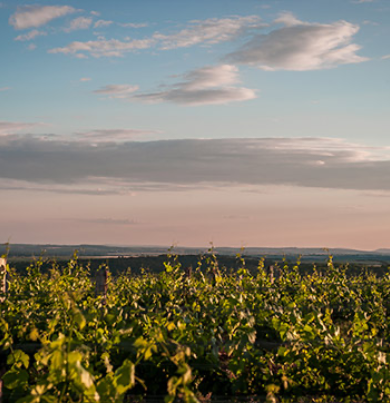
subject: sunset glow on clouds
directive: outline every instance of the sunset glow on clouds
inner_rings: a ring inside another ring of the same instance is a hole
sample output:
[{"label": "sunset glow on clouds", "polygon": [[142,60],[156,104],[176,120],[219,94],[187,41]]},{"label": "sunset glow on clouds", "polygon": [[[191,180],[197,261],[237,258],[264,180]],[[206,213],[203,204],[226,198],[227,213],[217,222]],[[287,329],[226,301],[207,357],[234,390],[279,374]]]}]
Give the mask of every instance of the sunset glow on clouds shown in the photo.
[{"label": "sunset glow on clouds", "polygon": [[207,245],[210,240],[219,245],[350,247],[367,248],[389,247],[384,236],[389,227],[390,157],[388,130],[390,122],[389,53],[388,43],[390,6],[384,1],[320,1],[318,8],[309,7],[309,0],[271,2],[250,0],[220,4],[203,1],[184,5],[178,0],[171,0],[152,9],[145,3],[108,2],[99,1],[64,1],[29,4],[25,2],[3,2],[0,9],[2,57],[6,62],[0,66],[0,136],[1,238],[15,242],[44,243],[160,244]]}]

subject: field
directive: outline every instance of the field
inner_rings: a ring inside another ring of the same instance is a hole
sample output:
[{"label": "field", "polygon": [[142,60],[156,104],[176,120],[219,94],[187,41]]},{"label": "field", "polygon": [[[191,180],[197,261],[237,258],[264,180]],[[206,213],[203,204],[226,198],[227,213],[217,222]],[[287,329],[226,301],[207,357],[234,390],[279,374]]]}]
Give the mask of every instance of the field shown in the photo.
[{"label": "field", "polygon": [[390,401],[389,341],[390,273],[379,276],[363,270],[360,274],[348,274],[347,268],[334,266],[331,255],[325,270],[314,267],[311,273],[301,273],[299,260],[294,266],[284,262],[270,270],[261,259],[255,272],[248,270],[243,257],[237,256],[239,269],[234,271],[220,265],[212,250],[192,268],[182,267],[176,256],[168,256],[161,272],[133,274],[129,271],[113,277],[104,264],[93,277],[88,266],[79,262],[75,255],[63,268],[55,264],[47,271],[41,271],[43,263],[40,259],[29,266],[24,275],[8,267],[9,288],[0,305],[0,377],[2,381],[2,402],[101,402],[194,401],[209,402],[272,401],[336,402]]}]

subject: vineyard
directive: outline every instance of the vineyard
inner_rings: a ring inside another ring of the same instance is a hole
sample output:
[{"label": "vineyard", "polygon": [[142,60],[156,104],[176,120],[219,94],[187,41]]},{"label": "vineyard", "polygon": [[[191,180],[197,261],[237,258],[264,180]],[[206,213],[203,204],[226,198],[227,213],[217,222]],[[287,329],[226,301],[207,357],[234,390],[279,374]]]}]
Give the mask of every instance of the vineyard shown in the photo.
[{"label": "vineyard", "polygon": [[270,271],[261,259],[256,274],[248,270],[242,257],[238,256],[238,268],[234,271],[220,266],[213,251],[200,258],[197,268],[183,268],[174,256],[168,256],[164,271],[159,274],[143,273],[135,276],[130,270],[116,277],[111,276],[107,267],[101,266],[98,274],[91,274],[88,265],[81,265],[75,255],[64,268],[54,264],[48,272],[41,271],[42,260],[37,260],[27,268],[27,276],[7,267],[9,282],[7,293],[0,296],[0,356],[1,402],[148,402],[152,401],[183,402],[247,401],[258,402],[330,402],[390,401],[390,340],[388,312],[390,308],[390,273],[380,277],[365,270],[359,275],[348,275],[345,267],[336,267],[329,256],[326,272],[314,268],[311,274],[301,274],[298,261],[295,266],[283,262]]}]

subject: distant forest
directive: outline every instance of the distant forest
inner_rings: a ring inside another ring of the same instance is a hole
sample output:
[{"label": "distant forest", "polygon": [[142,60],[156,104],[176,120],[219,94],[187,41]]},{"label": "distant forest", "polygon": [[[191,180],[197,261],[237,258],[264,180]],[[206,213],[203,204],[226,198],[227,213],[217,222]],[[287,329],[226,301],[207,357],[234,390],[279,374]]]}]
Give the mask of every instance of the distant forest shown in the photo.
[{"label": "distant forest", "polygon": [[[79,263],[84,266],[89,266],[92,277],[101,265],[107,265],[112,275],[117,276],[126,272],[133,275],[140,275],[144,273],[159,273],[164,270],[164,263],[170,259],[165,254],[156,256],[123,257],[103,258],[96,257],[90,258],[78,258]],[[372,272],[379,276],[382,276],[389,271],[389,264],[385,262],[373,265],[355,262],[350,264],[344,263],[339,263],[339,267],[346,270],[346,274],[357,275],[363,272]],[[201,270],[206,267],[206,261],[211,255],[205,254],[199,265],[201,255],[180,255],[176,256],[177,264],[179,262],[184,271],[195,270],[199,266]],[[242,260],[235,256],[217,255],[216,259],[218,263],[218,267],[228,273],[237,271],[243,264]],[[269,270],[271,265],[277,273],[279,268],[283,268],[287,264],[291,269],[296,263],[297,257],[287,257],[283,263],[283,257],[265,257],[265,267]],[[311,262],[301,262],[299,266],[301,274],[312,273],[314,263],[317,269],[325,274],[327,270],[327,257],[318,257],[318,260]],[[54,259],[46,256],[40,269],[44,272],[48,272],[55,264],[61,267],[66,267],[69,259],[61,258]],[[252,274],[256,274],[259,263],[259,257],[244,256],[245,266]],[[21,258],[13,259],[9,260],[10,267],[15,268],[18,273],[22,274],[26,274],[26,258],[22,259]],[[175,257],[170,257],[171,262]],[[33,262],[35,260],[31,259],[29,261]]]}]

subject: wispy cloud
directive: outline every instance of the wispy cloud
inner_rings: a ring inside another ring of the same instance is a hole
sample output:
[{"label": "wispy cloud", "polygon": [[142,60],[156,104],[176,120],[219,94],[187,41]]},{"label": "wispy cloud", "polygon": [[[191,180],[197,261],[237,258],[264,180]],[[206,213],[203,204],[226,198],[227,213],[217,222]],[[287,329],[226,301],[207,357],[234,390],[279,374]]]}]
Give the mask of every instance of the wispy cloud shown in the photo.
[{"label": "wispy cloud", "polygon": [[258,16],[252,15],[253,16],[227,18],[221,19],[213,18],[205,20],[197,20],[191,21],[188,27],[176,33],[166,35],[166,34],[155,33],[153,37],[159,41],[161,49],[173,49],[193,46],[199,44],[214,44],[234,39],[250,30],[264,25]]},{"label": "wispy cloud", "polygon": [[93,80],[91,78],[87,77],[83,77],[78,81],[83,82],[87,82]]},{"label": "wispy cloud", "polygon": [[[0,90],[0,92],[7,91],[11,89],[11,87],[1,87]],[[1,126],[1,121],[0,124]]]},{"label": "wispy cloud", "polygon": [[[15,122],[1,121],[0,122],[0,136],[8,135],[27,130],[42,124],[36,123]],[[4,88],[0,90],[4,91],[9,89],[9,87],[4,87]]]},{"label": "wispy cloud", "polygon": [[99,20],[94,23],[94,28],[99,28],[106,27],[110,26],[113,22],[114,21],[106,20]]},{"label": "wispy cloud", "polygon": [[150,24],[146,23],[118,23],[119,26],[126,28],[133,28],[135,29],[147,27]]},{"label": "wispy cloud", "polygon": [[78,41],[73,42],[66,46],[49,50],[48,52],[53,54],[60,53],[68,55],[73,55],[77,57],[87,57],[86,53],[96,58],[103,57],[118,57],[122,56],[127,52],[137,50],[150,48],[155,43],[154,39],[137,39],[126,41],[122,41],[114,39],[106,40],[108,39],[101,39],[96,41],[88,41],[84,42]]},{"label": "wispy cloud", "polygon": [[106,185],[102,186],[102,182],[101,179],[95,181],[94,179],[89,179],[88,183],[68,184],[42,183],[31,181],[17,180],[0,177],[0,189],[3,191],[10,191],[14,192],[23,191],[27,191],[37,193],[65,194],[86,195],[94,195],[98,196],[111,195],[116,195],[129,194],[128,188],[122,188],[117,186],[116,184],[112,185]]},{"label": "wispy cloud", "polygon": [[[185,29],[171,33],[156,32],[151,36],[140,39],[128,38],[124,40],[100,38],[94,41],[75,41],[65,46],[51,49],[49,53],[61,53],[81,58],[91,57],[121,57],[130,52],[145,49],[156,48],[162,50],[168,50],[199,45],[211,45],[246,37],[250,39],[237,50],[227,55],[224,60],[231,64],[245,64],[254,66],[264,70],[290,70],[301,71],[334,68],[340,65],[363,62],[369,59],[356,53],[362,48],[353,42],[353,38],[359,30],[359,26],[343,20],[327,24],[316,23],[301,21],[290,13],[283,13],[273,23],[278,27],[265,34],[264,29],[267,25],[257,16],[238,16],[220,19],[215,18],[190,21]],[[112,21],[100,20],[95,23],[96,27],[110,25]],[[135,27],[134,23],[118,23],[122,26]]]},{"label": "wispy cloud", "polygon": [[133,93],[135,92],[140,88],[136,85],[120,84],[122,85],[108,85],[94,91],[94,93],[99,94],[107,95],[111,98],[115,98],[122,99],[127,98]]},{"label": "wispy cloud", "polygon": [[342,189],[390,191],[388,176],[390,169],[390,149],[350,143],[340,139],[320,138],[273,138],[251,139],[196,139],[117,143],[100,143],[94,148],[87,142],[70,142],[62,138],[58,140],[41,137],[14,135],[0,138],[0,177],[11,180],[26,181],[35,184],[46,184],[50,183],[70,185],[75,184],[87,184],[101,187],[110,186],[124,191],[148,189],[164,190],[187,187],[250,185],[286,185]]},{"label": "wispy cloud", "polygon": [[47,33],[43,31],[40,31],[35,29],[25,34],[20,35],[15,38],[16,41],[29,41],[39,36],[43,36],[47,35]]},{"label": "wispy cloud", "polygon": [[92,18],[83,17],[80,17],[76,18],[71,21],[69,26],[65,28],[64,29],[65,32],[70,32],[78,30],[87,29],[91,26],[92,22]]},{"label": "wispy cloud", "polygon": [[[118,57],[123,56],[128,52],[142,49],[146,49],[157,46],[161,49],[165,50],[186,47],[203,44],[214,44],[235,39],[239,36],[265,24],[261,23],[259,16],[249,16],[245,17],[236,17],[221,19],[213,19],[190,21],[188,28],[175,33],[167,34],[156,32],[152,36],[141,39],[131,39],[123,41],[116,39],[80,42],[80,41],[73,42],[66,46],[49,50],[49,53],[61,53],[69,55],[77,55],[97,57]],[[135,28],[142,26],[131,23],[120,24],[120,25]]]},{"label": "wispy cloud", "polygon": [[274,22],[284,26],[276,29],[267,34],[257,34],[248,42],[239,49],[225,57],[228,62],[251,65],[264,70],[291,70],[300,71],[333,68],[339,65],[364,62],[369,59],[355,54],[360,49],[359,45],[352,43],[352,38],[359,31],[359,26],[345,21],[339,21],[329,24],[312,23],[300,21],[290,13],[284,13]]},{"label": "wispy cloud", "polygon": [[381,60],[382,59],[385,60],[386,59],[390,59],[390,54],[382,56]]},{"label": "wispy cloud", "polygon": [[139,87],[134,85],[109,85],[94,91],[94,93],[107,95],[111,98],[146,102],[148,103],[171,102],[183,105],[195,106],[197,105],[226,104],[232,102],[243,101],[256,98],[256,90],[235,86],[233,85],[240,82],[238,68],[232,65],[220,65],[216,66],[208,66],[198,69],[189,72],[183,76],[183,81],[170,86],[165,86],[164,90],[160,91],[135,94]]},{"label": "wispy cloud", "polygon": [[361,23],[364,25],[380,26],[379,25],[379,23],[375,21],[367,20],[365,20]]},{"label": "wispy cloud", "polygon": [[207,66],[190,72],[184,75],[184,81],[170,86],[166,90],[149,93],[137,94],[131,97],[136,100],[155,103],[166,101],[184,105],[189,105],[226,104],[231,102],[244,101],[256,98],[256,90],[234,86],[234,84],[239,83],[238,69],[234,66],[230,65],[220,65],[218,66]]},{"label": "wispy cloud", "polygon": [[38,27],[46,24],[52,20],[69,14],[74,13],[78,10],[70,6],[41,6],[27,5],[25,6],[19,6],[16,11],[9,19],[9,23],[16,29],[25,29]]},{"label": "wispy cloud", "polygon": [[96,129],[89,131],[76,133],[78,136],[78,140],[83,140],[89,142],[115,142],[122,141],[120,142],[128,141],[132,140],[138,137],[153,134],[157,134],[162,132],[150,130],[130,129]]}]

